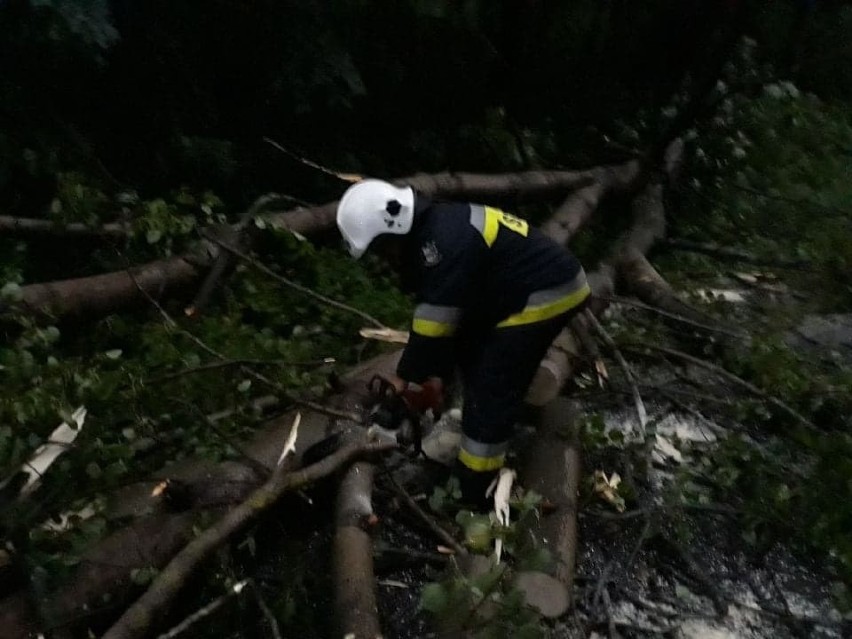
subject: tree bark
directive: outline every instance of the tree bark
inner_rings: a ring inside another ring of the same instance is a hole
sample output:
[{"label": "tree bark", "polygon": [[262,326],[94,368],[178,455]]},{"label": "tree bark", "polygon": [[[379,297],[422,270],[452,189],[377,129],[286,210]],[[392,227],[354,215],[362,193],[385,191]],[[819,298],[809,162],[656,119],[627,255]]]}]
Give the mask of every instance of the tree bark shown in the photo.
[{"label": "tree bark", "polygon": [[104,635],[104,639],[140,639],[148,635],[170,608],[176,596],[193,573],[220,546],[232,536],[246,527],[263,513],[287,492],[298,489],[329,475],[363,454],[388,448],[389,444],[351,444],[315,464],[298,471],[289,472],[279,468],[266,483],[252,493],[246,501],[231,509],[216,523],[196,537],[179,552],[157,576],[151,586],[139,600],[134,603]]},{"label": "tree bark", "polygon": [[553,513],[537,519],[532,525],[535,538],[547,541],[547,546],[554,551],[556,562],[554,576],[566,585],[573,606],[573,585],[577,543],[577,504],[581,470],[581,454],[577,420],[579,413],[576,407],[566,398],[558,397],[543,408],[537,433],[529,450],[525,455],[522,475],[524,486],[540,494],[557,507]]},{"label": "tree bark", "polygon": [[371,501],[375,468],[371,463],[359,462],[352,465],[346,473],[340,485],[336,508],[336,530],[334,542],[334,552],[336,604],[340,636],[356,639],[376,639],[381,638],[373,563],[372,540],[369,533],[374,515]]},{"label": "tree bark", "polygon": [[570,194],[566,200],[542,226],[542,231],[561,245],[567,245],[581,227],[586,224],[605,196],[613,192],[630,190],[642,179],[643,173],[639,160],[632,160],[624,164],[593,169],[594,182]]},{"label": "tree bark", "polygon": [[95,319],[126,308],[142,303],[145,299],[133,279],[153,297],[158,298],[172,296],[194,283],[201,275],[200,269],[183,257],[173,257],[149,263],[143,266],[131,268],[132,277],[126,270],[94,276],[23,286],[20,307],[35,316],[57,319]]},{"label": "tree bark", "polygon": [[[31,314],[51,317],[57,320],[76,318],[95,318],[128,308],[145,298],[124,270],[95,276],[24,286],[20,307]],[[487,200],[510,198],[552,196],[590,184],[594,179],[593,171],[530,171],[518,173],[487,175],[461,173],[423,174],[397,180],[397,184],[409,184],[425,195],[469,199],[483,198]],[[204,270],[212,265],[221,251],[214,243],[206,241],[191,255],[160,260],[134,268],[143,287],[155,297],[173,296],[200,280]],[[302,207],[290,211],[266,213],[263,217],[270,226],[289,230],[304,235],[312,235],[334,228],[337,201],[314,207]]]},{"label": "tree bark", "polygon": [[111,223],[95,227],[80,223],[58,224],[50,220],[14,217],[12,216],[0,215],[0,235],[14,236],[26,238],[41,237],[80,237],[101,239],[124,240],[129,236],[129,231],[126,225],[119,223]]},{"label": "tree bark", "polygon": [[[41,611],[32,610],[22,592],[0,601],[0,620],[11,622],[0,626],[1,639],[28,639],[33,628],[44,630],[39,619],[43,615],[51,628],[73,628],[84,623],[104,607],[104,596],[109,595],[109,607],[104,616],[119,610],[136,588],[130,574],[137,569],[164,566],[189,539],[198,514],[194,511],[174,512],[150,498],[152,487],[166,477],[189,484],[209,487],[213,490],[200,492],[196,497],[202,502],[224,505],[217,496],[224,484],[241,484],[240,491],[232,494],[238,499],[252,491],[261,481],[252,469],[233,461],[214,464],[201,458],[173,464],[160,471],[151,479],[122,489],[112,496],[105,517],[114,520],[132,519],[130,523],[108,537],[97,542],[85,552],[71,577],[58,591],[48,594],[40,605]],[[362,401],[367,383],[376,374],[387,375],[395,370],[401,351],[395,351],[377,357],[348,372],[343,378],[344,389],[340,394],[328,399],[341,407],[351,408]],[[274,468],[293,421],[295,411],[290,411],[273,421],[242,448],[242,452],[264,467]],[[296,447],[299,454],[326,436],[329,417],[303,409]]]}]

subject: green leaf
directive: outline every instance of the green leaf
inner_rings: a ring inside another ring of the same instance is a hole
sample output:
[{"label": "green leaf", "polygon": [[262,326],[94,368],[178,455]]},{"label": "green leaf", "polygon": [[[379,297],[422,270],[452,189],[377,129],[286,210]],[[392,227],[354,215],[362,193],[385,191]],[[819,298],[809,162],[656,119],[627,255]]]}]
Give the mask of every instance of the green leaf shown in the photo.
[{"label": "green leaf", "polygon": [[116,360],[120,358],[123,352],[122,349],[113,349],[105,352],[105,354],[108,359],[112,360]]},{"label": "green leaf", "polygon": [[0,290],[0,298],[12,302],[19,302],[23,297],[23,292],[21,286],[15,282],[6,282]]},{"label": "green leaf", "polygon": [[130,577],[134,584],[142,586],[146,585],[151,582],[157,571],[154,567],[148,567],[131,570]]},{"label": "green leaf", "polygon": [[435,583],[428,583],[422,588],[420,604],[421,608],[438,616],[447,608],[449,602],[446,590],[441,584]]},{"label": "green leaf", "polygon": [[103,473],[98,463],[94,462],[90,462],[86,467],[86,473],[89,477],[93,479],[97,479],[101,477]]},{"label": "green leaf", "polygon": [[158,229],[149,229],[146,234],[146,239],[149,244],[154,244],[158,242],[162,237],[162,232]]},{"label": "green leaf", "polygon": [[544,629],[541,624],[535,621],[532,621],[515,629],[512,635],[518,639],[541,639],[546,636]]},{"label": "green leaf", "polygon": [[245,379],[238,384],[237,389],[239,392],[244,393],[248,392],[252,384],[251,380]]}]

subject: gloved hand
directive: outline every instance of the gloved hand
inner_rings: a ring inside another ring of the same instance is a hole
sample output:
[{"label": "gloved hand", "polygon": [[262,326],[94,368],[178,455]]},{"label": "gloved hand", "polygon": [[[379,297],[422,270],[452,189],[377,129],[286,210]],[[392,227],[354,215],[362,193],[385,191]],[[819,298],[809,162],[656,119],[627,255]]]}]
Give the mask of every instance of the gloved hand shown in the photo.
[{"label": "gloved hand", "polygon": [[372,410],[372,415],[375,423],[392,430],[398,428],[405,419],[419,421],[419,416],[431,409],[436,420],[441,415],[444,408],[443,384],[439,378],[430,378],[422,384],[412,384],[396,377],[386,378],[378,375],[371,379],[368,388],[375,403]]},{"label": "gloved hand", "polygon": [[426,380],[421,384],[407,384],[401,395],[410,408],[420,414],[424,413],[431,409],[436,420],[443,414],[444,407],[444,391],[442,382],[437,376]]}]

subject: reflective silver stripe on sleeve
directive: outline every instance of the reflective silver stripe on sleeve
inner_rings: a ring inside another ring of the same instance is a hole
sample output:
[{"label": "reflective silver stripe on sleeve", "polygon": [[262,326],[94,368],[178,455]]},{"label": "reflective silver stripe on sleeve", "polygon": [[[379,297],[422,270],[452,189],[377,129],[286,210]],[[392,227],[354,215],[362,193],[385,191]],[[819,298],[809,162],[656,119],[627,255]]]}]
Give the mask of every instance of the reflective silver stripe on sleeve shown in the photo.
[{"label": "reflective silver stripe on sleeve", "polygon": [[526,306],[528,307],[544,305],[560,299],[577,291],[583,288],[587,285],[587,280],[585,272],[582,268],[577,275],[570,281],[560,286],[535,292],[531,294],[528,298]]},{"label": "reflective silver stripe on sleeve", "polygon": [[485,207],[477,204],[471,204],[470,223],[481,235],[484,235],[485,221]]},{"label": "reflective silver stripe on sleeve", "polygon": [[461,316],[461,309],[458,307],[434,305],[423,303],[417,306],[414,313],[414,318],[438,322],[445,324],[457,324]]},{"label": "reflective silver stripe on sleeve", "polygon": [[508,441],[496,443],[487,443],[479,442],[468,437],[464,436],[461,443],[461,448],[468,453],[477,457],[487,458],[499,456],[505,454],[508,449]]}]

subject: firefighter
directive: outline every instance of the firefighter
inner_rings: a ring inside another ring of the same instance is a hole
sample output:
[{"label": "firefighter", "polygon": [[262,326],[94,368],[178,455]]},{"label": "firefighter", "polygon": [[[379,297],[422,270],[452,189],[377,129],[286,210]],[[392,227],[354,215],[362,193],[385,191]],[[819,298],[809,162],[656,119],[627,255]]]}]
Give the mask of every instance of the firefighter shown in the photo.
[{"label": "firefighter", "polygon": [[403,287],[416,294],[416,304],[408,342],[391,383],[418,407],[438,409],[443,404],[443,386],[459,370],[463,387],[462,440],[456,468],[465,502],[483,506],[486,489],[504,463],[509,441],[529,386],[546,350],[573,314],[582,309],[591,292],[579,260],[525,221],[496,208],[477,204],[434,201],[408,187],[398,187],[380,180],[366,179],[348,188],[337,208],[337,223],[351,257],[360,258],[368,248],[389,259],[399,270]]}]

